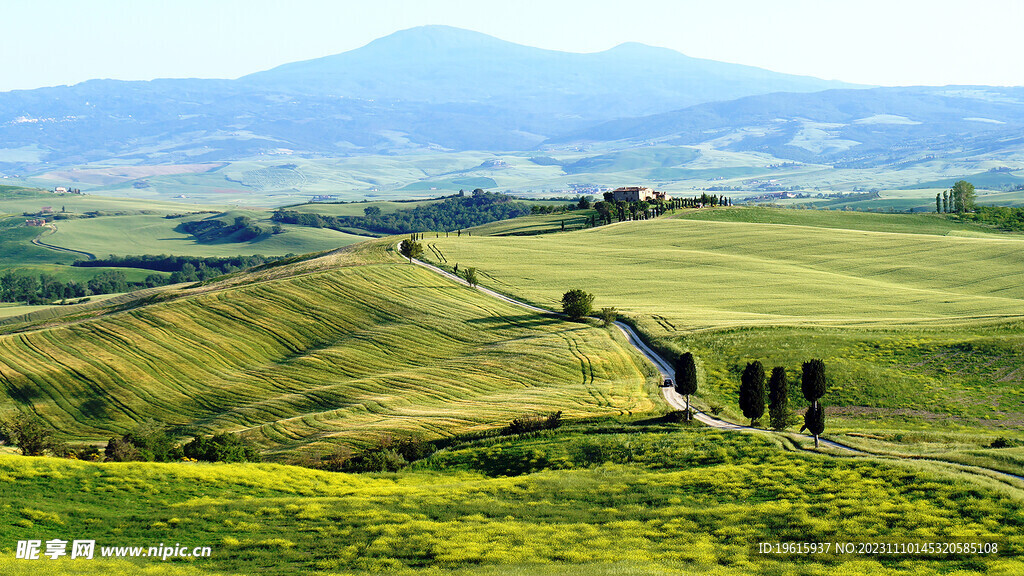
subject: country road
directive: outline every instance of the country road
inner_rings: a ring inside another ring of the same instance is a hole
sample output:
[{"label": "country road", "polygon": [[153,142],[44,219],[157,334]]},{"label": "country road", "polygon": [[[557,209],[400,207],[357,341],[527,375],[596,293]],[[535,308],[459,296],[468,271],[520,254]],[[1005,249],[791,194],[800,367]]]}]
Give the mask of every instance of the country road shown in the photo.
[{"label": "country road", "polygon": [[[35,245],[48,249],[56,251],[76,254],[84,256],[89,260],[96,260],[96,256],[91,253],[83,251],[57,246],[43,242],[41,239],[45,232],[41,232],[36,238],[30,242]],[[51,224],[46,224],[45,228],[51,230],[50,234],[56,233],[57,229],[55,225]]]},{"label": "country road", "polygon": [[[636,332],[626,324],[617,321],[613,323],[623,332],[630,344],[656,367],[662,378],[674,378],[674,371],[670,364],[640,339]],[[760,433],[781,434],[766,430],[754,428],[718,419],[694,409],[694,419],[712,428],[751,433]],[[917,460],[932,462],[969,472],[985,471],[996,475],[1024,481],[1024,476],[978,466],[971,466],[939,460],[921,458]],[[476,286],[476,289],[498,299],[538,313],[561,316],[560,313],[534,306],[499,293],[487,288]],[[911,459],[902,456],[871,454],[840,443],[819,437],[819,441],[822,445],[830,447],[851,455],[884,457],[898,460]],[[662,387],[663,397],[668,405],[679,410],[685,410],[685,400],[670,387]],[[470,286],[465,280],[436,266],[413,258],[414,263],[464,285]],[[796,436],[808,439],[813,437],[796,433],[784,433],[788,437]]]},{"label": "country road", "polygon": [[[670,364],[640,339],[634,330],[630,326],[618,321],[613,322],[626,337],[629,343],[655,366],[661,374],[661,379],[674,378],[674,372]],[[694,418],[700,422],[708,426],[721,429],[753,432],[761,430],[721,420],[694,409]],[[477,290],[504,301],[538,313],[560,315],[559,313],[548,310],[522,302],[487,288],[476,286]],[[685,409],[685,400],[670,387],[662,387],[663,395],[667,404],[674,408],[681,410]],[[465,280],[440,268],[420,260],[414,259],[414,263],[436,272],[464,285],[469,285]],[[851,447],[824,439],[820,439],[821,443],[831,447],[856,453],[865,454]]]}]

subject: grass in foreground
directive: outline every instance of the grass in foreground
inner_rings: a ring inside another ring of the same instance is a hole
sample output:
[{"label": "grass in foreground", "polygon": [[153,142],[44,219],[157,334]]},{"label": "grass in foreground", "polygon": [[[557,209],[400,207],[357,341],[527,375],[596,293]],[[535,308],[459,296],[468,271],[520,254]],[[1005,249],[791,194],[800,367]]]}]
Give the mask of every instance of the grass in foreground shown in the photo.
[{"label": "grass in foreground", "polygon": [[[290,573],[523,574],[853,574],[1014,574],[1022,570],[1024,506],[1020,490],[965,477],[951,477],[930,469],[783,452],[765,438],[700,429],[628,425],[478,442],[437,454],[415,470],[397,474],[336,474],[272,465],[132,464],[106,465],[0,455],[0,472],[8,487],[0,513],[0,568],[21,572],[36,565],[13,559],[12,543],[22,539],[69,538],[87,534],[102,544],[147,546],[165,542],[212,546],[213,556],[190,564],[139,559],[130,564],[151,567],[156,574],[198,573]],[[756,553],[757,542],[820,542],[839,542],[998,542],[1004,555],[944,558],[843,556],[839,555],[773,557]],[[52,574],[88,573],[106,560],[78,563],[43,561]]]}]

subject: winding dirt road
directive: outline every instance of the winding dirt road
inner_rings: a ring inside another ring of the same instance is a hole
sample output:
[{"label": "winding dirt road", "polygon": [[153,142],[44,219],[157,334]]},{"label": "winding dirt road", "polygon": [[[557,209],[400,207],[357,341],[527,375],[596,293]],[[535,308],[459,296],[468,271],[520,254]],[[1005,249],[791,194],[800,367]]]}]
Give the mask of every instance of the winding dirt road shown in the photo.
[{"label": "winding dirt road", "polygon": [[[69,253],[84,256],[89,260],[96,260],[96,256],[91,253],[83,251],[57,246],[43,242],[41,239],[46,232],[41,232],[36,238],[31,241],[32,244],[55,251]],[[43,227],[50,230],[50,236],[58,231],[54,224],[48,224]]]},{"label": "winding dirt road", "polygon": [[[674,378],[674,371],[669,363],[642,341],[634,330],[626,324],[617,321],[613,323],[621,330],[631,345],[635,348],[657,368],[663,378]],[[718,429],[752,433],[779,434],[774,432],[724,421],[694,409],[694,418],[705,425]],[[982,471],[1002,477],[1024,481],[1024,476],[978,466],[970,466],[939,460],[922,459],[927,461],[974,473]],[[561,314],[522,302],[487,288],[476,286],[476,289],[498,299],[538,313],[561,316]],[[823,445],[850,455],[884,457],[897,460],[908,459],[900,456],[871,454],[840,443],[819,437],[819,442]],[[670,406],[679,410],[685,410],[685,400],[670,387],[662,387],[663,398]],[[464,285],[470,286],[465,280],[436,266],[413,258],[414,263]],[[813,437],[795,433],[783,433],[789,437],[796,436],[809,439]]]}]

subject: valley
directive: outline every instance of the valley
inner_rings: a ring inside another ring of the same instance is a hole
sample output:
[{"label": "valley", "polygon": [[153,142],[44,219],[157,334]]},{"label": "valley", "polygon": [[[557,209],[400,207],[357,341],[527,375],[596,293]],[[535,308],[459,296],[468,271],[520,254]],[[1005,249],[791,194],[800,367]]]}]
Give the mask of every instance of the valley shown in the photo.
[{"label": "valley", "polygon": [[[904,6],[842,7],[843,19],[793,27],[814,10],[752,3],[728,18],[704,18],[722,7],[395,4],[385,37],[373,14],[381,8],[305,1],[224,15],[225,3],[172,8],[190,19],[162,36],[158,25],[103,64],[146,58],[144,69],[73,83],[58,67],[98,71],[87,62],[90,50],[128,40],[158,5],[118,6],[129,28],[88,19],[78,6],[17,18],[5,39],[45,22],[10,65],[45,57],[69,84],[0,91],[0,575],[1012,576],[1024,573],[1024,87],[851,83],[682,54],[697,46],[707,54],[754,39],[763,62],[790,43],[801,56],[829,56],[838,45],[861,66],[921,66],[899,42],[941,55],[950,43],[913,35],[953,13],[965,31],[984,12],[984,42],[954,39],[972,71],[955,81],[984,81],[1000,36],[988,32],[1014,19],[981,6],[951,11],[924,5],[903,24]],[[258,57],[234,70],[160,78],[152,50],[165,47],[187,64],[191,48],[210,66],[232,55]],[[435,23],[486,11],[489,29],[523,18],[501,37]],[[876,31],[886,42],[845,40],[842,33]],[[76,558],[80,538],[95,542],[94,558]],[[163,559],[147,550],[209,550]]]}]

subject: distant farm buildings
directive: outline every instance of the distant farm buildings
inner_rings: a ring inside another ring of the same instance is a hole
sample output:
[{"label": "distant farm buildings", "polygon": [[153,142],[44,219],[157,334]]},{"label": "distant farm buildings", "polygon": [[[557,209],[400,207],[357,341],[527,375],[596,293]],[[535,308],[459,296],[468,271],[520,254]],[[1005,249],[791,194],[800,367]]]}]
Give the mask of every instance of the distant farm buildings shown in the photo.
[{"label": "distant farm buildings", "polygon": [[653,200],[668,200],[669,196],[663,192],[656,191],[650,188],[637,186],[621,187],[612,191],[613,201],[635,202]]},{"label": "distant farm buildings", "polygon": [[28,219],[25,224],[28,226],[43,226],[47,223],[45,219]]},{"label": "distant farm buildings", "polygon": [[53,190],[53,193],[58,194],[75,194],[82,195],[81,190],[76,188],[70,188],[59,186]]}]

